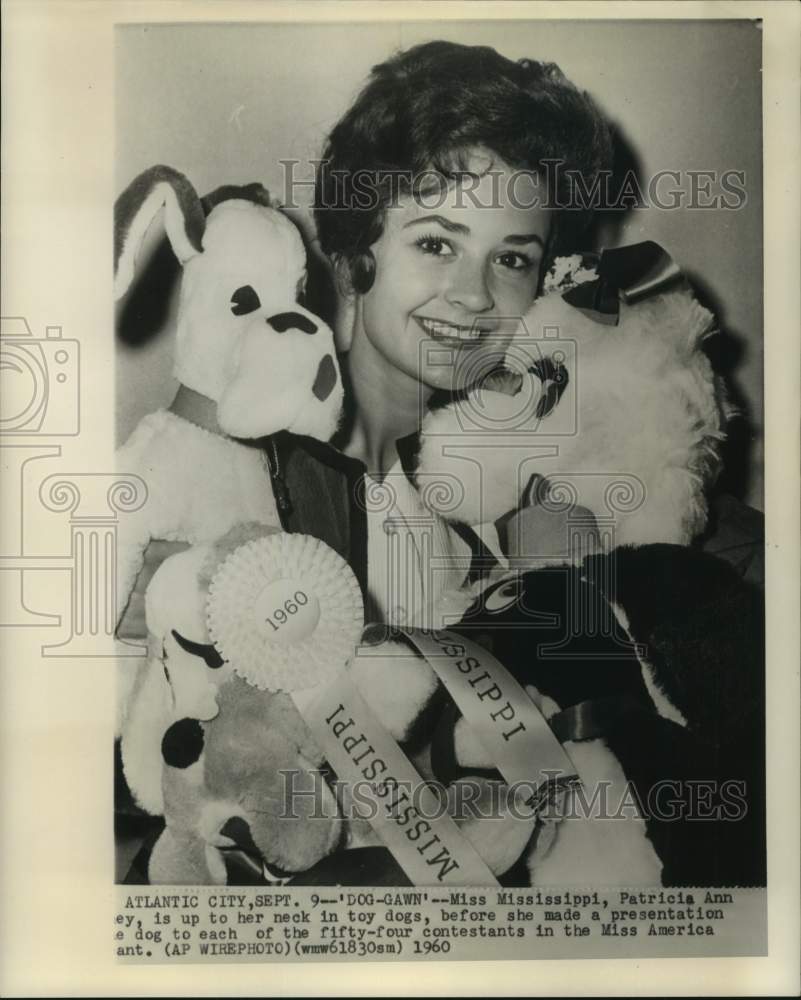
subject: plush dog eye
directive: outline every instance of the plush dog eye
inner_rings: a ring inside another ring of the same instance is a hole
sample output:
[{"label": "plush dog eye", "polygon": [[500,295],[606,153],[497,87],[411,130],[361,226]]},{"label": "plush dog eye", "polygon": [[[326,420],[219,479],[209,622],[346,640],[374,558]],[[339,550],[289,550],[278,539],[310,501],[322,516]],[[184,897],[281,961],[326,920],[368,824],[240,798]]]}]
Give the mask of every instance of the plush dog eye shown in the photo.
[{"label": "plush dog eye", "polygon": [[231,300],[231,310],[234,315],[246,315],[259,309],[261,305],[257,292],[249,285],[238,288],[233,294]]},{"label": "plush dog eye", "polygon": [[507,608],[516,602],[522,596],[522,586],[519,579],[513,579],[513,580],[502,582],[495,588],[487,591],[485,595],[484,602],[485,609],[492,613],[497,613]]},{"label": "plush dog eye", "polygon": [[557,405],[568,383],[569,379],[567,368],[560,361],[546,357],[535,362],[527,371],[535,375],[542,381],[542,395],[538,403],[535,414],[537,418],[547,417]]}]

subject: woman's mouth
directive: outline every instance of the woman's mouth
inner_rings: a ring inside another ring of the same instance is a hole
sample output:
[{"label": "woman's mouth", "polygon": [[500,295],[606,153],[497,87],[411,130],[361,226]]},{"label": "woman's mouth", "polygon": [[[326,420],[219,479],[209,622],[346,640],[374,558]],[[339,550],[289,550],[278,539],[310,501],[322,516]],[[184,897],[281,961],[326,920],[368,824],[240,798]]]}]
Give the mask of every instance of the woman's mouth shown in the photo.
[{"label": "woman's mouth", "polygon": [[455,324],[445,321],[420,317],[414,317],[419,325],[428,336],[435,340],[448,343],[462,345],[477,344],[484,333],[488,332],[475,323],[468,326]]}]

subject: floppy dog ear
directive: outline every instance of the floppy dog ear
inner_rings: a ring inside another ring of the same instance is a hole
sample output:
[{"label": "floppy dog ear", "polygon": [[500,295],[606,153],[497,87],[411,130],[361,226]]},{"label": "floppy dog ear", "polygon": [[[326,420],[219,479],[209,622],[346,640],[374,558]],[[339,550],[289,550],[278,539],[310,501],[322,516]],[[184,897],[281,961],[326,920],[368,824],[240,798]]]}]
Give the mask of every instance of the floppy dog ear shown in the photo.
[{"label": "floppy dog ear", "polygon": [[194,188],[184,175],[170,167],[159,165],[151,168],[136,177],[116,201],[114,212],[114,243],[115,299],[122,298],[133,279],[136,257],[148,228],[159,209],[165,205],[165,226],[173,251],[182,265],[189,259],[202,251],[202,240],[205,227],[205,217],[200,200]]},{"label": "floppy dog ear", "polygon": [[201,202],[205,215],[209,215],[214,207],[227,200],[245,200],[264,207],[280,208],[279,204],[271,198],[269,191],[258,181],[243,185],[235,185],[229,184],[220,186],[203,197]]}]

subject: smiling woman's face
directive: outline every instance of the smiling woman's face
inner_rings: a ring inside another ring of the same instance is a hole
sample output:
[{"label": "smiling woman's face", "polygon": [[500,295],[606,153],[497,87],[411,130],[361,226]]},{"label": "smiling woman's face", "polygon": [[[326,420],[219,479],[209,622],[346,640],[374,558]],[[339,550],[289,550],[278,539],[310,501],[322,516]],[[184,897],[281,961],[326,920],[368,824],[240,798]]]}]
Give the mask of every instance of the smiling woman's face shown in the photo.
[{"label": "smiling woman's face", "polygon": [[438,194],[406,199],[387,211],[383,234],[371,248],[376,262],[374,286],[362,296],[360,320],[353,335],[369,342],[368,352],[390,384],[399,388],[407,381],[416,388],[455,390],[482,373],[482,358],[496,357],[534,300],[551,220],[549,211],[533,204],[537,195],[536,181],[495,159],[487,173],[488,160],[477,153],[468,167],[471,176]]}]

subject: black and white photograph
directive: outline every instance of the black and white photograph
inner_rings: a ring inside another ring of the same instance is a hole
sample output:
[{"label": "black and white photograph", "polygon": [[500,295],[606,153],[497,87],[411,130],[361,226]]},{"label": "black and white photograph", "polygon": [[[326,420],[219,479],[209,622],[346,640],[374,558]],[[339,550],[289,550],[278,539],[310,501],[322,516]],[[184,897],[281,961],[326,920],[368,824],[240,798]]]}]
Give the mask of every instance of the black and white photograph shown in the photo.
[{"label": "black and white photograph", "polygon": [[[107,862],[98,884],[108,903],[102,959],[129,975],[235,966],[391,969],[547,959],[555,971],[576,960],[770,961],[777,955],[774,895],[786,884],[773,838],[782,768],[794,784],[784,834],[797,828],[795,639],[796,539],[779,534],[797,497],[797,455],[778,443],[783,394],[797,382],[797,324],[774,290],[797,279],[797,163],[777,182],[772,115],[775,4],[695,5],[658,18],[637,5],[552,6],[431,4],[446,13],[351,4],[243,5],[121,5],[104,36],[104,182],[79,193],[87,235],[66,216],[53,237],[66,266],[58,287],[77,302],[92,286],[69,271],[104,245],[91,340],[64,314],[3,296],[3,494],[11,497],[2,556],[3,640],[37,667],[25,705],[56,670],[47,715],[68,689],[104,709],[92,766],[105,788],[85,824]],[[722,991],[759,987],[721,977]]]}]

